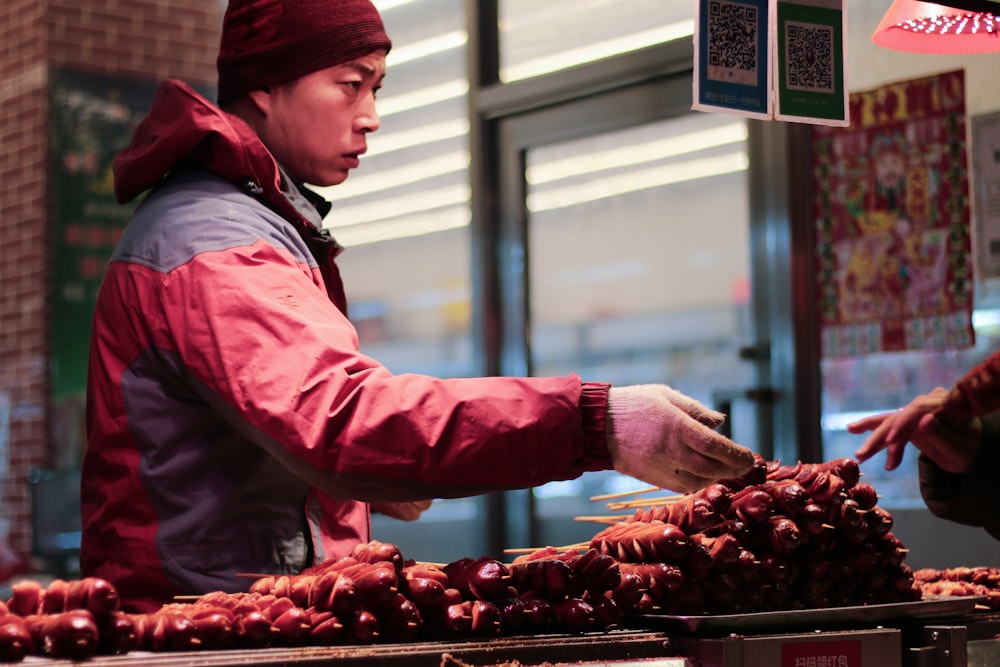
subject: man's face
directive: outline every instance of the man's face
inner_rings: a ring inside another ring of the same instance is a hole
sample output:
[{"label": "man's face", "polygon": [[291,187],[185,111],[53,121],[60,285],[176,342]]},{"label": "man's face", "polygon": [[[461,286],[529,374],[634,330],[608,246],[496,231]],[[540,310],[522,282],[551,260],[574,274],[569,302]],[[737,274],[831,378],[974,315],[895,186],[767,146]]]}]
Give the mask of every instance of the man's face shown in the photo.
[{"label": "man's face", "polygon": [[319,186],[335,185],[344,182],[350,170],[358,166],[360,157],[367,149],[367,134],[378,129],[381,124],[375,109],[375,98],[385,73],[385,51],[380,50],[349,62],[314,72],[294,81],[273,86],[262,98],[266,119],[262,128],[261,138],[280,164],[300,181]]},{"label": "man's face", "polygon": [[902,183],[905,170],[905,166],[904,157],[896,151],[886,151],[877,156],[875,162],[875,174],[877,182],[882,186],[888,189],[897,189]]}]

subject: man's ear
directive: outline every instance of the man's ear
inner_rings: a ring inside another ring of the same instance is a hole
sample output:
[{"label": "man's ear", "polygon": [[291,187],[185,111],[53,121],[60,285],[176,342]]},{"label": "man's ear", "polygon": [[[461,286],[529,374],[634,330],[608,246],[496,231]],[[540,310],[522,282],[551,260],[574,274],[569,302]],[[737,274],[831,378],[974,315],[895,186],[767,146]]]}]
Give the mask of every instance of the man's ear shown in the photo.
[{"label": "man's ear", "polygon": [[250,101],[255,108],[257,112],[264,116],[268,116],[271,104],[271,91],[269,87],[268,89],[257,89],[249,91],[247,95]]}]

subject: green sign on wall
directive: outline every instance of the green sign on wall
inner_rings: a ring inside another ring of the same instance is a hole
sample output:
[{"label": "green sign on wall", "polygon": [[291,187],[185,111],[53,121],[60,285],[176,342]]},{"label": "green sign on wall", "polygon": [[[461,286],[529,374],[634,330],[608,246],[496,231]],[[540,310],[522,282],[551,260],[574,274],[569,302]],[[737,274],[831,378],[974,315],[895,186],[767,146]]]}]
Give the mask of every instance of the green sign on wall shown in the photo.
[{"label": "green sign on wall", "polygon": [[81,399],[85,392],[91,321],[97,294],[107,261],[134,207],[119,205],[114,196],[111,166],[114,156],[127,145],[135,126],[148,109],[156,90],[157,82],[104,77],[63,70],[55,70],[50,73],[50,189],[52,205],[51,304],[51,377],[52,397],[57,407],[63,402]]}]

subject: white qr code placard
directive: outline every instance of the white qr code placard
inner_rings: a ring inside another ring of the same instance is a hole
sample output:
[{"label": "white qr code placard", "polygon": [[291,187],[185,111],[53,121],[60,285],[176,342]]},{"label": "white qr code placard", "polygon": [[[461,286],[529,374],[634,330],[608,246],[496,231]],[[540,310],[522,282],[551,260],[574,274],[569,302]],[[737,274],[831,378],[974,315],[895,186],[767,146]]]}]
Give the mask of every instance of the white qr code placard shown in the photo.
[{"label": "white qr code placard", "polygon": [[708,78],[712,80],[752,85],[757,81],[761,58],[758,32],[761,28],[757,8],[751,5],[723,0],[710,0],[708,15]]},{"label": "white qr code placard", "polygon": [[978,270],[981,278],[994,278],[1000,276],[1000,112],[971,118],[972,148],[972,181],[975,185],[974,198],[974,242],[977,248]]},{"label": "white qr code placard", "polygon": [[770,62],[769,35],[771,0],[697,0],[694,42],[695,52],[695,67],[693,89],[693,109],[719,111],[762,119],[771,119],[771,106],[770,81],[773,75]]}]

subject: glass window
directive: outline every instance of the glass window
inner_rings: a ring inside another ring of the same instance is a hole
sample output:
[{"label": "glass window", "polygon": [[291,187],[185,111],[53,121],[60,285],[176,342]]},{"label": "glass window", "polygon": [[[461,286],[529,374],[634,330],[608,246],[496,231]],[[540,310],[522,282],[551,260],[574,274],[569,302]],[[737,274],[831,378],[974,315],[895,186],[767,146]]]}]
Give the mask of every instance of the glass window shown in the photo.
[{"label": "glass window", "polygon": [[[474,375],[471,334],[470,215],[466,58],[467,35],[463,0],[385,0],[376,2],[394,44],[387,59],[387,73],[377,106],[382,125],[368,140],[369,148],[358,169],[341,185],[318,190],[334,204],[325,224],[346,249],[338,259],[349,301],[350,315],[358,330],[362,350],[396,373],[414,372],[443,378]],[[397,544],[407,558],[444,563],[463,555],[486,553],[482,499],[440,500],[414,524],[373,515],[373,538]]]},{"label": "glass window", "polygon": [[[584,380],[609,381],[618,385],[654,382],[667,383],[709,405],[718,405],[721,395],[752,386],[754,368],[738,356],[738,348],[751,340],[746,122],[730,115],[687,114],[681,117],[529,150],[527,160],[532,373],[539,376],[578,373]],[[642,488],[644,484],[615,473],[590,473],[575,481],[548,484],[535,490],[539,535],[545,545],[568,545],[594,535],[595,527],[572,520],[577,516],[606,513],[606,508],[589,502],[591,496]],[[755,449],[753,412],[731,416],[734,436]]]},{"label": "glass window", "polygon": [[525,0],[499,0],[499,12],[501,81],[509,82],[553,72],[584,63],[693,35],[694,5],[689,2],[666,2],[662,0],[552,0],[542,3]]}]

